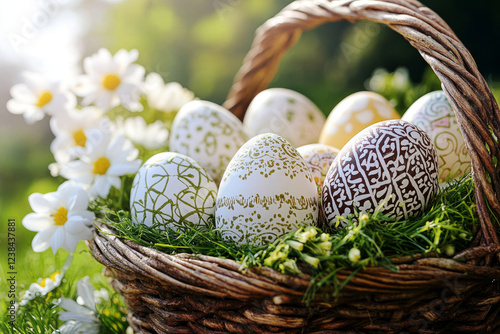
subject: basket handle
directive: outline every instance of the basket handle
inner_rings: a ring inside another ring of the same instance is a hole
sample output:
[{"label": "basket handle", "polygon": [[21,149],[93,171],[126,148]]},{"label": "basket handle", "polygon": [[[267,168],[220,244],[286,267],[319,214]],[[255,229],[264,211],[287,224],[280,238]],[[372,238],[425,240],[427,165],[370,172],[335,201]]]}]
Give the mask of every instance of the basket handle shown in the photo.
[{"label": "basket handle", "polygon": [[297,0],[286,7],[274,17],[270,19],[257,29],[254,41],[236,77],[224,106],[242,120],[251,100],[261,91],[267,88],[276,72],[283,55],[300,37],[303,30],[314,28],[324,23],[345,20],[352,21],[365,20],[384,24],[402,35],[421,55],[440,79],[442,88],[451,104],[456,116],[468,150],[471,157],[476,203],[481,224],[480,229],[481,245],[499,244],[493,219],[500,220],[500,152],[498,139],[500,139],[500,114],[497,103],[484,79],[478,70],[475,61],[447,24],[434,12],[415,0]]}]

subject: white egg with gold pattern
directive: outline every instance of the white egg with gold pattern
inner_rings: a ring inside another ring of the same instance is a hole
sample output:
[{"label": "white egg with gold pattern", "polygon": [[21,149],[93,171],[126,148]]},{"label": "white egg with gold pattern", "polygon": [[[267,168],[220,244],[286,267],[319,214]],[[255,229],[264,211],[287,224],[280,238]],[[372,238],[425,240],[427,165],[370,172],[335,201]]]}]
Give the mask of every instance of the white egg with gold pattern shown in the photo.
[{"label": "white egg with gold pattern", "polygon": [[333,147],[328,145],[322,144],[310,144],[297,148],[297,150],[301,155],[303,157],[311,172],[315,182],[318,188],[318,193],[321,194],[321,190],[326,174],[335,158],[339,152],[339,149]]},{"label": "white egg with gold pattern", "polygon": [[427,133],[431,139],[436,149],[439,159],[439,173],[441,181],[445,181],[462,176],[471,171],[471,161],[461,132],[454,112],[446,96],[443,91],[437,91],[426,94],[413,103],[403,116],[402,119],[416,125]]},{"label": "white egg with gold pattern", "polygon": [[183,229],[189,226],[203,227],[214,217],[217,192],[217,187],[215,183],[205,170],[193,159],[182,154],[171,152],[163,152],[155,155],[146,161],[140,168],[133,181],[130,199],[131,220],[137,224],[145,224],[149,226],[157,226],[159,230],[164,230],[169,227],[175,230]]},{"label": "white egg with gold pattern", "polygon": [[281,88],[271,88],[263,91],[256,95],[250,104],[247,110],[243,121],[244,127],[249,136],[254,136],[265,133],[274,133],[283,137],[295,147],[318,142],[319,134],[325,122],[325,117],[315,104],[309,99],[303,95],[292,90]]},{"label": "white egg with gold pattern", "polygon": [[249,140],[237,153],[233,158],[227,168],[220,185],[216,205],[216,226],[226,239],[231,239],[239,243],[249,242],[253,244],[264,245],[287,233],[296,230],[300,223],[316,224],[318,217],[318,196],[316,186],[311,173],[304,160],[293,146],[279,135],[269,133],[256,136]]},{"label": "white egg with gold pattern", "polygon": [[177,152],[188,156],[196,160],[210,175],[218,185],[227,165],[238,149],[249,139],[244,131],[242,122],[235,116],[224,108],[211,102],[199,100],[195,100],[187,103],[180,110],[174,119],[171,129],[169,144],[170,151]]}]

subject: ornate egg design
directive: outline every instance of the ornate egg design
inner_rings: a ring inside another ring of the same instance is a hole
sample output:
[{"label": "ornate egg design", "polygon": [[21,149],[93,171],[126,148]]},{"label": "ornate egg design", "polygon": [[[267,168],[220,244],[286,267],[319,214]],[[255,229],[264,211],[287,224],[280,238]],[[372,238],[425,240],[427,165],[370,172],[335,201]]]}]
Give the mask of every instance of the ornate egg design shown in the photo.
[{"label": "ornate egg design", "polygon": [[358,133],[369,126],[385,120],[400,119],[401,117],[388,101],[382,96],[374,92],[362,91],[348,96],[335,106],[329,115],[323,128],[320,135],[319,142],[325,144],[341,149],[348,141]]},{"label": "ornate egg design", "polygon": [[249,139],[243,129],[243,125],[239,119],[223,107],[208,101],[195,100],[187,103],[180,110],[176,116],[172,124],[169,144],[171,151],[180,153],[189,156],[198,162],[210,175],[217,184],[219,183],[221,178],[228,163],[241,146]]},{"label": "ornate egg design", "polygon": [[246,112],[243,122],[245,130],[250,136],[254,136],[265,133],[274,133],[283,137],[295,147],[318,142],[319,134],[325,122],[325,117],[315,104],[303,95],[292,90],[281,88],[270,88],[259,93],[251,102]]},{"label": "ornate egg design", "polygon": [[403,116],[402,119],[416,125],[428,134],[436,149],[439,159],[439,175],[441,181],[446,181],[463,175],[471,171],[471,161],[461,132],[453,110],[446,96],[443,91],[437,91],[426,94],[413,103]]},{"label": "ornate egg design", "polygon": [[293,146],[277,134],[261,134],[248,141],[235,155],[228,166],[220,184],[216,205],[216,225],[226,239],[231,239],[239,243],[249,242],[254,244],[263,245],[288,232],[294,231],[301,222],[312,224],[317,223],[318,213],[318,196],[315,182],[304,160]]},{"label": "ornate egg design", "polygon": [[132,221],[137,224],[145,224],[149,226],[158,224],[163,231],[167,226],[175,230],[181,229],[187,226],[205,226],[209,219],[213,219],[215,212],[215,205],[217,194],[217,187],[215,183],[205,170],[194,160],[182,154],[171,152],[158,153],[146,161],[135,176],[132,187],[130,202]]},{"label": "ornate egg design", "polygon": [[328,145],[322,144],[311,144],[303,146],[296,149],[299,153],[304,159],[312,174],[314,180],[318,188],[318,193],[321,194],[322,187],[324,179],[332,163],[339,152],[339,150],[335,148]]},{"label": "ornate egg design", "polygon": [[401,220],[420,213],[433,198],[438,190],[438,158],[434,147],[429,136],[415,125],[401,120],[393,120],[378,123],[369,127],[361,132],[345,145],[330,168],[325,179],[323,187],[322,200],[325,217],[330,224],[334,224],[337,220],[337,216],[347,217],[357,211],[362,212],[372,212],[380,206],[380,212],[397,220]]}]

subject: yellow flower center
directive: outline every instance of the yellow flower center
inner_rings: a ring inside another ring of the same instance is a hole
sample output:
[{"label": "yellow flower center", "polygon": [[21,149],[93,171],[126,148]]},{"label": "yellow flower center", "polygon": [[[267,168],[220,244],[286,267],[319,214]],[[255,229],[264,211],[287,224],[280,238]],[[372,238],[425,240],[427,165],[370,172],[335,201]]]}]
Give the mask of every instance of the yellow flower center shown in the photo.
[{"label": "yellow flower center", "polygon": [[114,90],[119,86],[121,82],[120,78],[116,75],[112,74],[109,74],[105,76],[102,82],[102,85],[108,90]]},{"label": "yellow flower center", "polygon": [[[60,274],[61,272],[59,271],[57,271],[52,274],[51,274],[49,278],[52,280],[52,282],[55,282],[55,276]],[[44,278],[40,284],[40,285],[43,289],[46,285],[47,281],[48,278]]]},{"label": "yellow flower center", "polygon": [[67,219],[67,215],[68,211],[66,208],[62,207],[60,207],[57,211],[54,216],[54,220],[55,224],[59,226],[63,226],[66,223]]},{"label": "yellow flower center", "polygon": [[52,95],[49,91],[45,91],[40,95],[37,103],[36,106],[40,108],[44,107],[46,105],[51,102],[53,96]]},{"label": "yellow flower center", "polygon": [[79,130],[75,132],[74,131],[73,136],[74,140],[77,146],[85,147],[86,141],[86,137],[83,131],[84,130]]},{"label": "yellow flower center", "polygon": [[102,157],[95,161],[94,166],[93,173],[95,174],[104,175],[110,166],[110,164],[109,160],[105,157]]},{"label": "yellow flower center", "polygon": [[51,273],[50,279],[55,282],[55,276],[61,274],[61,272],[59,271],[54,272],[52,275]]}]

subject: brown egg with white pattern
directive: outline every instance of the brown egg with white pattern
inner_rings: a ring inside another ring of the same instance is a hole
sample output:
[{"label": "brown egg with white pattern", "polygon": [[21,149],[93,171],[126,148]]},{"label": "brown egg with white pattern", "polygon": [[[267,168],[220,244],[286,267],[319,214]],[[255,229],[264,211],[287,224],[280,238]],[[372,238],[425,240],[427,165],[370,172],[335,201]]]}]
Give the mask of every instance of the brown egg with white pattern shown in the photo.
[{"label": "brown egg with white pattern", "polygon": [[400,120],[393,120],[376,123],[362,131],[348,142],[342,149],[327,173],[323,186],[322,201],[325,217],[330,225],[336,224],[339,216],[348,217],[358,212],[373,212],[377,210],[388,217],[398,220],[406,219],[422,212],[434,197],[438,189],[438,156],[430,138],[425,132],[413,124]]}]

